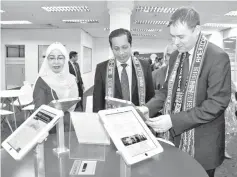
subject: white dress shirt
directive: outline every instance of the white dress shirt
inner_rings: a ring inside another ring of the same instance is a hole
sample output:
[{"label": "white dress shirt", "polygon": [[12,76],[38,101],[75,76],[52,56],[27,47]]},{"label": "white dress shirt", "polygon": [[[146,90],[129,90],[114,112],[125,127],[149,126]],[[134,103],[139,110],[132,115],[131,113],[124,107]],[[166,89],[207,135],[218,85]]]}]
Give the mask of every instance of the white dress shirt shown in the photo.
[{"label": "white dress shirt", "polygon": [[189,57],[189,70],[190,70],[192,62],[194,50],[194,46],[188,53],[190,54]]},{"label": "white dress shirt", "polygon": [[[131,91],[132,87],[132,63],[131,56],[126,63],[127,64],[126,69],[127,74],[128,76],[129,86],[130,98],[130,102],[132,99],[132,95]],[[120,81],[121,83],[121,75],[123,67],[121,65],[122,63],[117,60],[116,60],[118,72]]]}]

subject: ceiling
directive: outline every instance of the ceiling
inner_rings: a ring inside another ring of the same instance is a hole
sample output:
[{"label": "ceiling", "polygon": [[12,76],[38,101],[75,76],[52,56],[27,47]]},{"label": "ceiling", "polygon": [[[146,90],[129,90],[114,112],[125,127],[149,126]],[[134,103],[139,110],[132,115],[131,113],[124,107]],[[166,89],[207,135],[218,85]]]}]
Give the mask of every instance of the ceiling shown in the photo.
[{"label": "ceiling", "polygon": [[[104,30],[105,28],[109,28],[109,15],[107,5],[107,1],[38,1],[34,0],[28,1],[19,1],[3,0],[1,3],[1,10],[6,11],[1,14],[1,21],[14,20],[28,20],[34,24],[22,25],[1,25],[2,30],[3,29],[62,29],[81,28],[90,34],[94,37],[107,37],[109,33],[109,30]],[[237,10],[237,2],[232,1],[226,2],[222,1],[134,1],[135,6],[131,16],[131,29],[137,28],[140,29],[162,29],[162,32],[138,32],[144,34],[155,34],[155,37],[138,37],[141,38],[157,38],[166,39],[170,38],[169,33],[169,29],[164,25],[144,25],[134,24],[134,20],[162,20],[169,21],[170,15],[172,14],[158,13],[152,13],[136,12],[136,6],[146,6],[169,7],[177,8],[181,6],[192,6],[200,13],[201,23],[202,25],[206,23],[226,23],[237,24],[237,16],[225,16],[223,15],[231,11]],[[40,7],[45,6],[88,6],[91,12],[47,12]],[[68,23],[62,22],[66,19],[96,19],[100,23],[90,24]],[[219,28],[203,27],[205,31],[221,30],[225,28]]]}]

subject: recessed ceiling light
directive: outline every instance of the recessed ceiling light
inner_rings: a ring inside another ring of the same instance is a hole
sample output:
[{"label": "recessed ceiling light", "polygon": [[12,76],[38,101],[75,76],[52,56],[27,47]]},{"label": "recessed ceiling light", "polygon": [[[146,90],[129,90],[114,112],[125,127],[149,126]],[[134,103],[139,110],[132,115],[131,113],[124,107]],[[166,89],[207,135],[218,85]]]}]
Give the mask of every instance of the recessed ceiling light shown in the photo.
[{"label": "recessed ceiling light", "polygon": [[137,24],[145,24],[160,25],[168,25],[169,23],[169,21],[157,21],[143,20],[135,20],[134,23]]},{"label": "recessed ceiling light", "polygon": [[26,21],[0,21],[0,24],[6,25],[17,24],[32,24],[32,22]]},{"label": "recessed ceiling light", "polygon": [[151,34],[145,34],[137,33],[133,33],[132,36],[137,36],[150,37],[155,37],[157,35]]},{"label": "recessed ceiling light", "polygon": [[227,13],[226,12],[225,16],[237,16],[237,11],[231,11]]},{"label": "recessed ceiling light", "polygon": [[106,31],[110,30],[110,28],[104,28],[104,31]]},{"label": "recessed ceiling light", "polygon": [[160,7],[144,6],[138,6],[136,9],[137,12],[144,12],[148,13],[152,12],[163,13],[173,13],[178,9],[176,8]]},{"label": "recessed ceiling light", "polygon": [[88,19],[84,20],[86,19],[73,19],[69,20],[62,20],[63,22],[68,23],[99,23],[99,21],[98,20]]},{"label": "recessed ceiling light", "polygon": [[0,10],[0,13],[2,13],[6,11]]},{"label": "recessed ceiling light", "polygon": [[202,26],[219,28],[232,28],[237,27],[237,24],[228,24],[214,23],[207,23]]},{"label": "recessed ceiling light", "polygon": [[51,6],[47,7],[40,7],[43,9],[47,11],[48,12],[88,12],[91,10],[86,6]]}]

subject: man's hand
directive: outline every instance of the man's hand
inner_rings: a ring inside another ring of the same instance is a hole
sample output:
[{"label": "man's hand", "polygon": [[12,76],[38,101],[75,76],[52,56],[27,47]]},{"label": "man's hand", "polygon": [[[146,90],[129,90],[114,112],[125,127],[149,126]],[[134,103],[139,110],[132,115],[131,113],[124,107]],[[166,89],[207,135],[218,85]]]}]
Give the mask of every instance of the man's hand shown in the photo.
[{"label": "man's hand", "polygon": [[153,128],[154,130],[155,131],[160,133],[168,131],[172,126],[172,122],[170,116],[171,115],[165,114],[167,115],[162,115],[155,118],[150,118],[150,119],[146,121],[146,124]]}]

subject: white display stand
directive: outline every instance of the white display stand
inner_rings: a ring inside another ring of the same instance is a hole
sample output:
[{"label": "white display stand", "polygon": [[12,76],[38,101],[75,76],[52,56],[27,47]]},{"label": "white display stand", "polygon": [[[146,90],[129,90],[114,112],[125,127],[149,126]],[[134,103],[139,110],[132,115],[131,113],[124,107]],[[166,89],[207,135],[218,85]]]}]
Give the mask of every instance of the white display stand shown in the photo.
[{"label": "white display stand", "polygon": [[116,154],[119,155],[120,159],[120,177],[131,177],[131,165],[127,165],[124,160],[120,153],[117,151],[116,150]]},{"label": "white display stand", "polygon": [[59,158],[60,156],[64,154],[69,153],[69,149],[65,147],[65,142],[64,138],[65,140],[64,129],[64,118],[62,118],[64,117],[60,118],[58,124],[57,122],[56,127],[57,139],[58,147],[53,149],[54,154]]},{"label": "white display stand", "polygon": [[44,153],[44,142],[43,142],[39,144],[35,147],[34,152],[34,161],[35,173],[35,177],[45,177],[45,168]]}]

